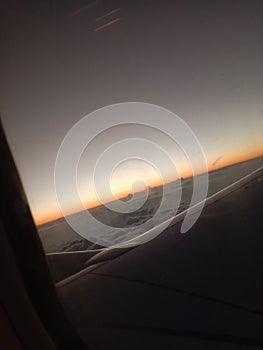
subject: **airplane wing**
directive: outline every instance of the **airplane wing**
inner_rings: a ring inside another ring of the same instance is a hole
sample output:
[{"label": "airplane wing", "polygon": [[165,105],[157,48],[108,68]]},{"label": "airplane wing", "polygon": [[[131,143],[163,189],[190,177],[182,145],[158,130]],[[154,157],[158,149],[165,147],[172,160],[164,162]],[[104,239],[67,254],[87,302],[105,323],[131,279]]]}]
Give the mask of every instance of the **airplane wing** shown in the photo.
[{"label": "airplane wing", "polygon": [[189,232],[181,235],[180,228],[185,213],[179,214],[168,228],[155,238],[144,244],[133,247],[126,247],[101,250],[87,260],[84,269],[58,283],[57,290],[66,311],[84,341],[100,349],[140,349],[149,348],[182,349],[189,348],[246,349],[263,347],[263,279],[263,256],[262,252],[263,240],[262,206],[263,190],[263,170],[262,168],[209,198],[199,219]]}]

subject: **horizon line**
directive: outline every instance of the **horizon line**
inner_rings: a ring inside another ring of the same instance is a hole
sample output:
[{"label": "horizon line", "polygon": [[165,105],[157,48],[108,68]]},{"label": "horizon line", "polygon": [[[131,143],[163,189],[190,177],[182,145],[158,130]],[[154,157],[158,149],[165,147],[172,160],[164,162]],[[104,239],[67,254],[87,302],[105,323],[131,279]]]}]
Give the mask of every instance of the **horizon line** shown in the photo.
[{"label": "horizon line", "polygon": [[[107,204],[115,201],[116,199],[113,198],[109,200],[104,202],[100,202],[100,201],[96,204],[92,204],[84,209],[78,210],[74,210],[68,214],[66,215],[61,214],[63,215],[56,216],[53,218],[49,220],[38,223],[37,222],[37,221],[32,214],[36,227],[40,227],[41,226],[61,219],[69,216],[83,212],[83,211],[92,209],[97,208],[105,204]],[[255,159],[263,157],[263,153],[255,157],[249,158],[239,161],[231,163],[216,167],[213,169],[208,170],[208,174],[216,170],[224,169],[224,168],[239,164]],[[192,174],[188,176],[184,177],[182,176],[177,178],[170,181],[165,182],[161,184],[157,184],[154,186],[146,186],[149,188],[154,188],[167,185],[177,181],[180,179],[188,179],[192,177],[201,175],[205,173],[206,172],[201,172],[195,175]],[[126,193],[124,196],[124,192],[120,197],[118,197],[119,200],[123,199],[132,194],[133,193]],[[137,191],[134,193],[140,193],[144,191],[145,191],[145,189],[143,190]]]}]

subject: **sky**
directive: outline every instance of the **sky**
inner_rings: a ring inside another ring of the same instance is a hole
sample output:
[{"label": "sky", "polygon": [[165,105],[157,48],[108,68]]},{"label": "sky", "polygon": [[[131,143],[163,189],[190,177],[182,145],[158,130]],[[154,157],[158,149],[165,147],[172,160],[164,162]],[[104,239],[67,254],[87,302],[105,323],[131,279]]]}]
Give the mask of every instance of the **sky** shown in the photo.
[{"label": "sky", "polygon": [[[131,101],[150,103],[164,107],[180,116],[193,130],[204,149],[209,170],[260,155],[263,151],[263,26],[262,18],[263,2],[259,0],[187,1],[156,1],[152,0],[94,1],[67,0],[63,1],[13,1],[1,1],[0,34],[1,38],[0,67],[0,112],[7,135],[29,202],[35,221],[40,223],[60,215],[54,189],[54,164],[59,147],[68,130],[84,116],[104,106]],[[158,175],[149,170],[147,165],[133,160],[117,168],[113,176],[113,191],[117,196],[129,192],[135,179],[143,179],[149,186],[159,182]],[[96,140],[90,151],[83,156],[82,174],[79,180],[85,190],[89,204],[95,203],[94,191],[86,181],[89,165],[99,154],[98,150],[118,139],[126,131],[118,127],[104,138]],[[182,174],[190,171],[178,148],[167,139],[163,141],[168,151],[181,165]],[[133,134],[160,140],[164,136],[156,136],[152,130],[135,129]],[[168,169],[167,181],[177,178]],[[137,182],[137,189],[145,188]],[[160,158],[160,168],[164,167]],[[103,188],[103,175],[100,183]]]}]

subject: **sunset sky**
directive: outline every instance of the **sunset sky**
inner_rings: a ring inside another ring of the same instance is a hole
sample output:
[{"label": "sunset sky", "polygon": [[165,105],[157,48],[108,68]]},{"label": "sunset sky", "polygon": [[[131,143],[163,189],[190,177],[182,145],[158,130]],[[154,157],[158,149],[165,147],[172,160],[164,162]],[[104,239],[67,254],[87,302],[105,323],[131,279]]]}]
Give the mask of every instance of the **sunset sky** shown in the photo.
[{"label": "sunset sky", "polygon": [[[263,4],[262,0],[184,1],[127,0],[119,1],[88,1],[81,0],[51,1],[3,1],[0,16],[1,48],[0,80],[0,112],[10,145],[15,158],[36,224],[59,216],[54,187],[54,164],[59,147],[68,130],[84,116],[107,105],[132,101],[144,102],[164,107],[180,116],[192,129],[198,138],[204,150],[209,170],[263,154]],[[145,163],[133,160],[117,168],[112,178],[112,190],[117,197],[130,192],[134,180],[139,179],[152,186],[161,182],[160,177]],[[81,160],[79,182],[87,205],[95,205],[94,189],[89,186],[89,165],[96,160],[106,146],[117,141],[120,135],[125,135],[125,129],[121,126],[94,141]],[[181,176],[190,175],[190,168],[177,146],[164,136],[146,128],[134,128],[134,136],[142,138],[146,137],[160,142],[177,164]],[[164,181],[170,181],[177,178],[160,157],[159,166],[166,174]],[[144,189],[143,183],[136,182],[135,190]],[[110,200],[109,195],[105,189],[105,200]],[[75,211],[74,205],[69,206],[69,211]],[[100,184],[104,186],[102,177]]]}]

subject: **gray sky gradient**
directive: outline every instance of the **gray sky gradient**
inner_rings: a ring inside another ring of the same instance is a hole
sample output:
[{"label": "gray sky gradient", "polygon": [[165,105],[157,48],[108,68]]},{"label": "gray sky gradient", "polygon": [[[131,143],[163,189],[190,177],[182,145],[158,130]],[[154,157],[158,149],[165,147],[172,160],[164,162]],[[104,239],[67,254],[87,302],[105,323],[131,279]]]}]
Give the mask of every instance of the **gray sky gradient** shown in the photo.
[{"label": "gray sky gradient", "polygon": [[116,1],[26,1],[1,1],[1,19],[0,112],[33,212],[36,216],[56,209],[53,182],[53,172],[55,159],[59,146],[68,130],[81,118],[92,111],[110,104],[129,101],[138,101],[156,104],[171,110],[185,120],[197,135],[206,153],[209,165],[213,164],[218,158],[217,167],[229,158],[238,160],[238,154],[249,154],[255,150],[263,150],[263,25],[262,21],[263,5],[262,0],[184,1],[140,1],[136,0]]}]

